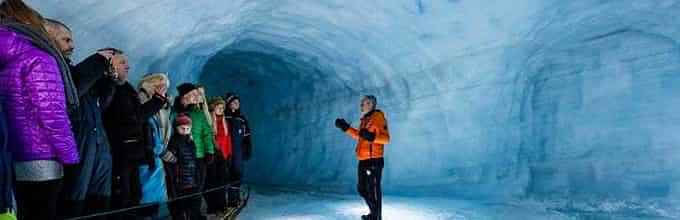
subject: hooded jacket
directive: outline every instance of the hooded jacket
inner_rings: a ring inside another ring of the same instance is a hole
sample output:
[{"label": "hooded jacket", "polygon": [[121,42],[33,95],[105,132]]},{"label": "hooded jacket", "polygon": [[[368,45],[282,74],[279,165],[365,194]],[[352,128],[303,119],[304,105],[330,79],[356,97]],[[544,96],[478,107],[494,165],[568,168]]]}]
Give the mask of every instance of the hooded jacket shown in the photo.
[{"label": "hooded jacket", "polygon": [[0,26],[0,77],[0,101],[5,108],[8,120],[8,143],[16,161],[49,160],[55,160],[65,164],[74,164],[79,162],[79,157],[67,112],[67,104],[63,79],[56,59],[47,52],[35,46],[30,38],[4,26]]}]

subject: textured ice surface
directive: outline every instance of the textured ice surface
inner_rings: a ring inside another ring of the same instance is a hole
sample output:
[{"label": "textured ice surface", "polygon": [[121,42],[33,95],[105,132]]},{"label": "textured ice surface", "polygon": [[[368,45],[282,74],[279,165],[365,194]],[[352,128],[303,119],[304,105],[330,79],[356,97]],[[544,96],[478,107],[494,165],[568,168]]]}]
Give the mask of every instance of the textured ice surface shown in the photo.
[{"label": "textured ice surface", "polygon": [[247,180],[256,184],[346,193],[354,191],[355,173],[354,142],[333,128],[332,120],[343,116],[357,125],[359,95],[376,94],[390,124],[393,142],[386,147],[385,189],[389,195],[446,196],[476,199],[520,198],[554,202],[562,210],[597,212],[656,213],[660,216],[678,216],[674,208],[680,195],[680,116],[680,52],[677,41],[680,37],[680,1],[670,0],[610,1],[592,0],[506,0],[490,1],[454,0],[445,1],[399,0],[368,1],[274,0],[243,0],[157,1],[29,0],[45,15],[63,20],[75,30],[78,58],[98,47],[113,46],[129,51],[135,79],[149,71],[170,71],[172,82],[195,80],[207,85],[212,95],[234,90],[242,95],[244,110],[251,119],[255,137],[255,157],[248,163]]},{"label": "textured ice surface", "polygon": [[[552,219],[557,220],[578,219],[553,210],[548,210],[543,207],[520,206],[489,202],[474,202],[450,199],[414,198],[410,197],[388,196],[384,199],[383,214],[383,219],[404,219],[415,220],[438,219],[461,220],[506,219]],[[296,220],[343,220],[358,219],[362,215],[369,212],[363,201],[354,196],[348,196],[286,191],[267,190],[255,189],[250,201],[253,203],[246,207],[240,216],[242,220],[259,219]]]}]

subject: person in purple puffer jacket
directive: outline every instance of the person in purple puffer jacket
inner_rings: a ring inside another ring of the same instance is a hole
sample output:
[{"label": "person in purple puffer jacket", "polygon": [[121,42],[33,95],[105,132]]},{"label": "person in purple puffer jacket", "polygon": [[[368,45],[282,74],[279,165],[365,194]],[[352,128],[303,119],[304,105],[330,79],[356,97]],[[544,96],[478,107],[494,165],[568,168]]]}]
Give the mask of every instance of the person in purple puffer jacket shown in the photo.
[{"label": "person in purple puffer jacket", "polygon": [[8,131],[8,145],[14,159],[14,167],[16,183],[16,195],[18,212],[20,219],[56,219],[56,199],[60,190],[64,166],[79,163],[79,157],[71,127],[68,114],[73,105],[77,106],[77,96],[74,96],[72,84],[63,58],[48,38],[42,25],[44,21],[40,15],[20,0],[0,0],[0,103],[6,112]]}]

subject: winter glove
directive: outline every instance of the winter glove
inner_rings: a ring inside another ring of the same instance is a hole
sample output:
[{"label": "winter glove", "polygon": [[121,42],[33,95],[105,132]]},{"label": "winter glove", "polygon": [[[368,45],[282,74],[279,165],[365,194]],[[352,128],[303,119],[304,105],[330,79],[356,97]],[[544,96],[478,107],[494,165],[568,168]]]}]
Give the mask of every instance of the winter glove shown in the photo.
[{"label": "winter glove", "polygon": [[177,159],[172,152],[166,150],[166,151],[161,154],[161,158],[164,162],[171,163],[176,163],[177,161]]},{"label": "winter glove", "polygon": [[335,126],[340,129],[344,132],[349,129],[350,125],[345,119],[338,118],[335,122]]},{"label": "winter glove", "polygon": [[371,132],[364,128],[359,131],[359,136],[370,142],[373,142],[375,139],[375,133]]}]

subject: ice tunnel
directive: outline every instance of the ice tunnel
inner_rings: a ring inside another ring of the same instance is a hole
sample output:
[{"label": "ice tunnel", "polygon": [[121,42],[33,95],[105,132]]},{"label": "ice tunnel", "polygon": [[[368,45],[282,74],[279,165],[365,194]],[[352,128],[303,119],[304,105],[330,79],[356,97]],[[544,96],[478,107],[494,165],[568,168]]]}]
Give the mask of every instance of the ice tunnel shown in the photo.
[{"label": "ice tunnel", "polygon": [[[61,19],[72,27],[77,45],[76,57],[82,58],[98,48],[109,46],[125,49],[129,55],[135,80],[146,72],[169,72],[172,84],[191,80],[206,85],[211,96],[233,91],[239,94],[254,131],[255,153],[246,170],[247,183],[269,190],[281,188],[303,193],[262,193],[268,204],[254,202],[243,218],[316,219],[345,219],[333,213],[354,208],[336,209],[323,205],[334,196],[357,200],[355,143],[333,127],[334,118],[343,117],[358,125],[360,95],[375,94],[390,124],[392,141],[386,148],[384,179],[386,218],[395,219],[579,219],[665,219],[680,218],[680,116],[680,48],[677,42],[680,38],[680,0],[612,1],[586,0],[572,1],[544,0],[486,1],[454,0],[429,1],[413,0],[357,1],[211,0],[189,1],[63,1],[29,0],[44,16]],[[409,209],[415,213],[426,210],[440,214],[408,215]],[[527,215],[510,207],[527,207]],[[346,219],[359,219],[347,213]]]}]

